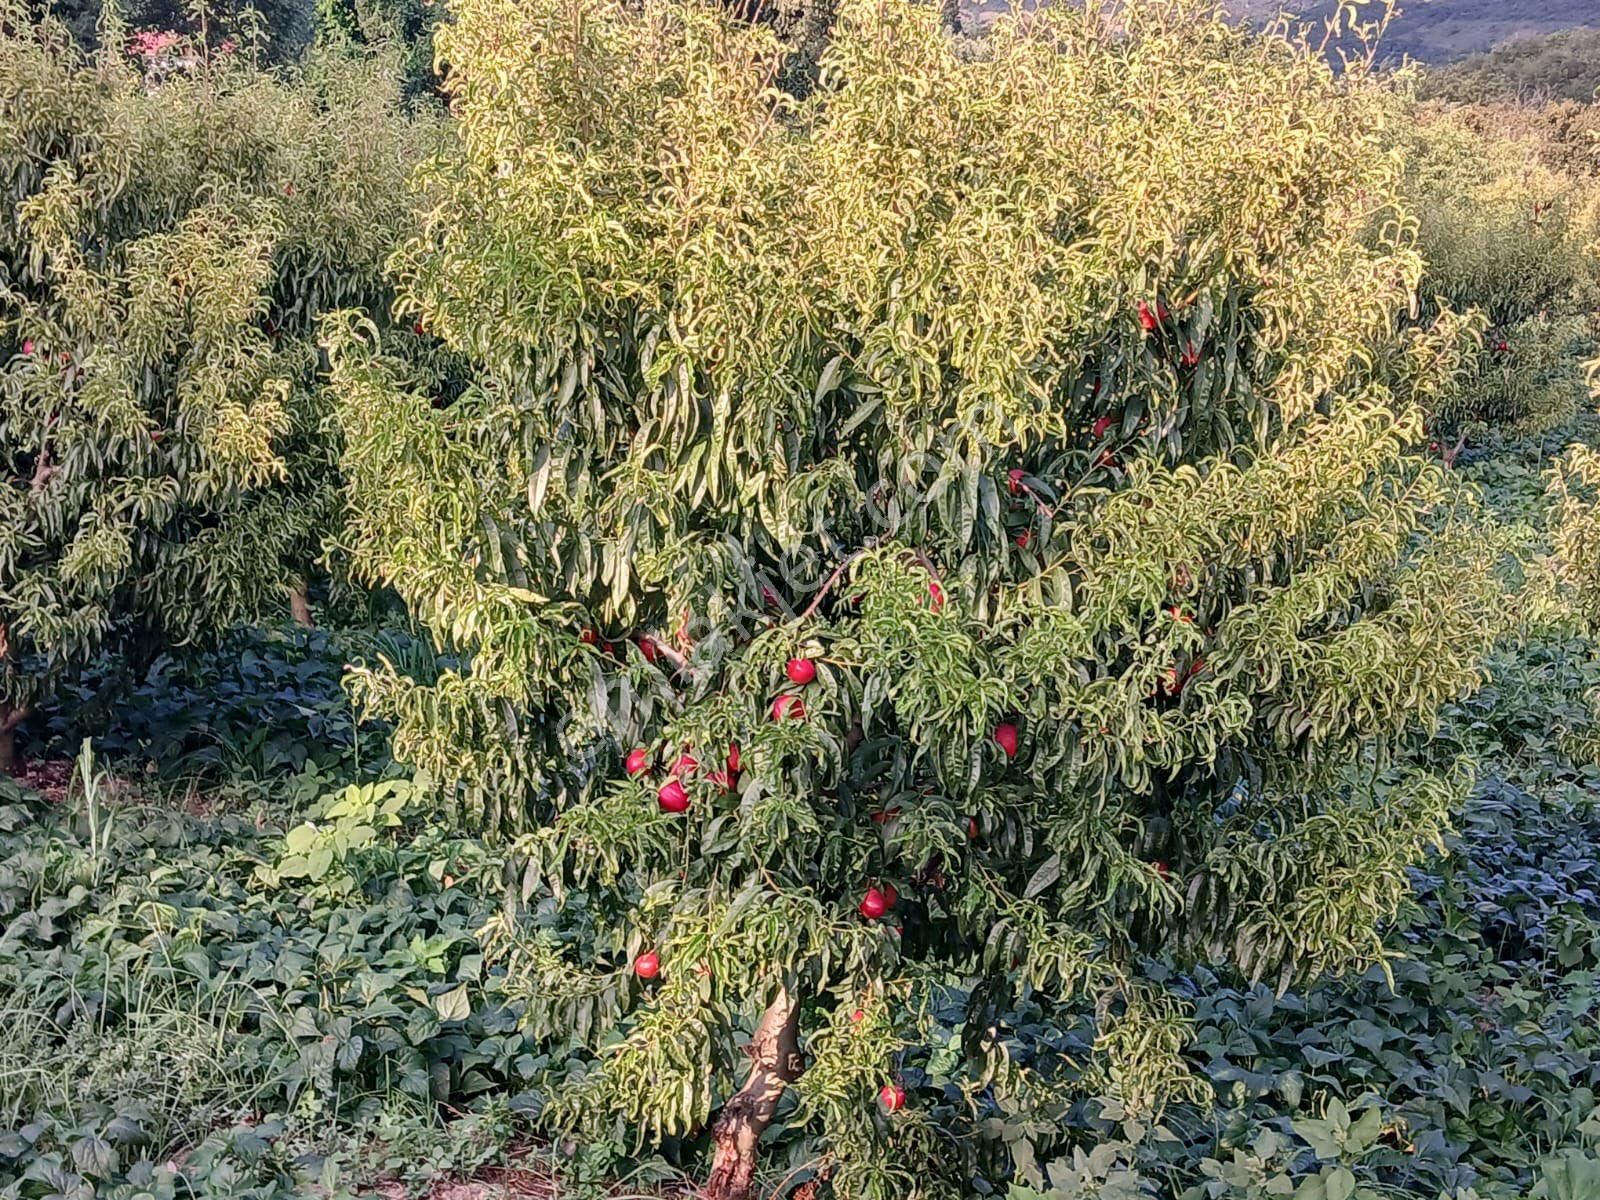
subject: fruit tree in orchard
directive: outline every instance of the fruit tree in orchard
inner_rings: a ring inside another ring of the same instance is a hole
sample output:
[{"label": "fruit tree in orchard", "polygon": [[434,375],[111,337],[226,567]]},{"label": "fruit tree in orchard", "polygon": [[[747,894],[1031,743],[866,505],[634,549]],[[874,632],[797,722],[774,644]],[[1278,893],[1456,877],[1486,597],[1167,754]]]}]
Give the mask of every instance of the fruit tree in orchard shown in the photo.
[{"label": "fruit tree in orchard", "polygon": [[168,648],[265,612],[306,614],[304,585],[340,503],[324,401],[317,393],[316,315],[332,305],[387,301],[381,266],[406,210],[406,147],[416,141],[379,69],[352,62],[307,68],[304,79],[280,81],[226,55],[153,85],[117,44],[87,59],[56,20],[42,22],[0,6],[0,331],[0,768],[10,765],[14,728],[51,681],[112,641]]},{"label": "fruit tree in orchard", "polygon": [[1438,703],[1472,686],[1501,602],[1492,562],[1439,469],[1410,454],[1426,339],[1403,346],[1407,372],[1385,370],[1418,273],[1383,127],[1394,107],[1358,69],[1339,76],[1283,36],[1251,37],[1195,4],[1132,5],[1111,23],[1066,6],[999,23],[978,54],[958,53],[932,10],[890,0],[842,6],[813,93],[797,101],[775,86],[783,48],[710,5],[579,0],[464,0],[439,35],[460,138],[419,173],[432,207],[393,263],[404,312],[472,361],[473,383],[447,399],[410,375],[379,333],[356,318],[329,328],[357,571],[397,589],[457,665],[425,680],[379,669],[354,676],[360,698],[395,721],[395,752],[443,781],[454,814],[517,838],[523,907],[492,924],[486,941],[533,1035],[576,1044],[584,1066],[542,1079],[544,1124],[607,1138],[620,1120],[645,1140],[704,1138],[713,1196],[745,1195],[774,1120],[823,1154],[837,1195],[926,1193],[945,1145],[902,1067],[937,984],[966,986],[974,1093],[995,1098],[993,1005],[1020,990],[1101,1013],[1095,1077],[1134,1110],[1193,1086],[1177,1058],[1179,1006],[1136,967],[1142,951],[1227,961],[1273,981],[1374,958],[1411,864],[1440,836],[1460,775],[1385,771],[1383,752],[1426,728]]}]

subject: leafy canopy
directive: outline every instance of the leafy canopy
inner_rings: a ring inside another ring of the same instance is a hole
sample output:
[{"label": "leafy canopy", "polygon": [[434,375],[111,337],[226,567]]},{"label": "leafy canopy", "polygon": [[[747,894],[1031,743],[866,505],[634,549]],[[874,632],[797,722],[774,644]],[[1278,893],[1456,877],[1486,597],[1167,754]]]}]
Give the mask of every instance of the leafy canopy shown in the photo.
[{"label": "leafy canopy", "polygon": [[0,19],[0,321],[0,709],[25,705],[55,677],[78,666],[110,637],[139,629],[170,646],[281,606],[286,585],[305,579],[340,508],[333,451],[317,386],[316,315],[329,306],[387,301],[382,267],[409,203],[403,183],[427,130],[404,119],[377,63],[316,62],[295,78],[277,78],[222,54],[155,84],[114,47],[88,59],[54,20],[33,25],[8,10]]},{"label": "leafy canopy", "polygon": [[[1160,945],[1285,979],[1381,954],[1375,931],[1405,893],[1405,867],[1439,839],[1461,775],[1385,769],[1386,751],[1428,729],[1437,706],[1477,682],[1479,655],[1501,622],[1495,550],[1469,528],[1470,505],[1435,468],[1411,455],[1435,349],[1395,333],[1422,269],[1400,195],[1391,100],[1358,69],[1336,78],[1308,47],[1232,28],[1207,4],[1134,4],[1110,20],[1067,7],[1001,20],[978,54],[958,50],[933,11],[896,0],[842,5],[808,97],[782,92],[780,43],[706,4],[607,0],[466,0],[437,35],[458,136],[420,170],[422,224],[392,259],[400,308],[457,353],[467,386],[445,392],[410,371],[377,330],[354,319],[329,326],[350,515],[343,542],[359,574],[395,587],[457,665],[424,679],[381,668],[354,676],[361,700],[394,719],[396,754],[428,772],[460,815],[517,835],[526,911],[500,917],[486,935],[537,1033],[574,1042],[585,1067],[551,1078],[548,1122],[596,1129],[618,1116],[652,1139],[701,1129],[743,1075],[740,1037],[778,992],[800,996],[800,1122],[824,1129],[841,1195],[907,1191],[933,1132],[910,1111],[881,1121],[871,1106],[935,981],[976,976],[974,1030],[993,999],[1019,989],[1099,999],[1107,1086],[1139,1108],[1185,1087],[1175,1002],[1135,976],[1136,951]],[[857,912],[870,884],[893,892],[882,918]],[[649,984],[630,965],[647,949],[661,961]],[[790,682],[791,657],[814,663],[815,681]],[[996,1047],[974,1035],[975,1077]]]}]

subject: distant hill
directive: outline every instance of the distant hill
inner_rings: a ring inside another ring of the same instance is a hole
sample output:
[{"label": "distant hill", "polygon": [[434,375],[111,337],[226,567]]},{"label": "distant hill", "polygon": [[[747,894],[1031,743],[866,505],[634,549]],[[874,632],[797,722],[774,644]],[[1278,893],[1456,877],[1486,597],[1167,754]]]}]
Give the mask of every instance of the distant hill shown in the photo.
[{"label": "distant hill", "polygon": [[[1442,64],[1494,49],[1514,40],[1545,35],[1584,26],[1600,28],[1600,0],[1402,0],[1383,44],[1386,57],[1408,56],[1424,63]],[[1282,0],[1225,0],[1231,12],[1258,21],[1285,9],[1298,16],[1320,19],[1333,8],[1331,0],[1302,0],[1301,4]],[[1369,11],[1378,11],[1378,5],[1368,5]]]},{"label": "distant hill", "polygon": [[[1385,58],[1407,56],[1428,64],[1443,64],[1488,51],[1512,41],[1588,26],[1600,29],[1600,0],[1402,0],[1383,44]],[[1304,19],[1322,21],[1334,7],[1334,0],[1223,0],[1229,11],[1244,20],[1263,21],[1284,10]],[[1009,0],[962,0],[963,25],[970,30],[985,24],[1010,7]],[[1049,0],[1024,0],[1026,8]],[[1379,5],[1367,4],[1367,12],[1379,12]]]},{"label": "distant hill", "polygon": [[1504,99],[1593,101],[1600,86],[1600,28],[1581,28],[1539,37],[1521,38],[1487,53],[1476,54],[1429,73],[1421,88],[1423,96],[1468,102]]}]

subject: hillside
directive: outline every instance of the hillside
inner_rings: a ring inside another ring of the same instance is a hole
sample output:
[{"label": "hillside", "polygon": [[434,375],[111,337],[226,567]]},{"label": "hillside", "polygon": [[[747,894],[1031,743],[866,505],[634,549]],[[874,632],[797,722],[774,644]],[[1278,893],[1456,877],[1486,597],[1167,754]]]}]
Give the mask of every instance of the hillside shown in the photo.
[{"label": "hillside", "polygon": [[[1404,0],[1383,42],[1387,57],[1407,56],[1429,64],[1444,64],[1519,40],[1581,27],[1600,27],[1600,4],[1595,0]],[[1311,21],[1322,21],[1335,7],[1334,0],[1306,0],[1302,3],[1279,0],[1225,0],[1225,8],[1242,19],[1264,22],[1282,10]],[[1011,0],[970,0],[963,4],[964,24],[986,24],[1009,7]],[[1370,3],[1368,11],[1376,13],[1380,6]]]},{"label": "hillside", "polygon": [[1430,73],[1423,85],[1423,95],[1471,103],[1504,99],[1531,99],[1588,102],[1600,91],[1600,28],[1578,28],[1538,37],[1521,38],[1488,52],[1474,54]]},{"label": "hillside", "polygon": [[[1387,52],[1395,56],[1405,55],[1427,63],[1443,63],[1488,50],[1514,40],[1557,32],[1575,27],[1600,25],[1600,6],[1593,0],[1404,0],[1384,41]],[[1333,9],[1332,3],[1285,4],[1282,0],[1228,0],[1229,9],[1251,19],[1264,19],[1285,8],[1297,15],[1320,17]]]}]

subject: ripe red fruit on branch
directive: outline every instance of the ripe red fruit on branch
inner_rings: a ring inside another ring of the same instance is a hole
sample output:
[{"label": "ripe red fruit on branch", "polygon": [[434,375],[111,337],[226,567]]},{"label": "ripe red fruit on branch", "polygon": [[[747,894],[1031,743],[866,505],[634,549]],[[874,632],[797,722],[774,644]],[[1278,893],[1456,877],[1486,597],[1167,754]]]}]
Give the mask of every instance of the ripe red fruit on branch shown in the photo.
[{"label": "ripe red fruit on branch", "polygon": [[975,817],[969,817],[967,823],[967,832],[969,839],[975,841],[979,839],[980,835],[980,828],[978,822]]},{"label": "ripe red fruit on branch", "polygon": [[858,1008],[851,1015],[852,1022],[859,1023],[864,1019],[864,1011]]},{"label": "ripe red fruit on branch", "polygon": [[657,647],[653,638],[646,636],[641,636],[638,640],[638,645],[645,660],[652,664],[657,661],[658,653]]},{"label": "ripe red fruit on branch", "polygon": [[34,342],[30,339],[25,339],[22,344],[21,351],[24,356],[32,356],[34,352]]},{"label": "ripe red fruit on branch", "polygon": [[1187,367],[1191,367],[1197,364],[1199,360],[1199,350],[1193,342],[1188,341],[1180,357],[1181,364]]},{"label": "ripe red fruit on branch", "polygon": [[1023,549],[1027,549],[1031,541],[1031,530],[1024,530],[1014,538],[1015,545]]},{"label": "ripe red fruit on branch", "polygon": [[1153,332],[1157,327],[1158,322],[1156,315],[1145,301],[1141,300],[1137,304],[1137,314],[1140,326],[1146,332]]},{"label": "ripe red fruit on branch", "polygon": [[816,678],[816,665],[811,659],[796,657],[788,660],[786,667],[786,675],[791,682],[797,685],[805,685],[810,683]]},{"label": "ripe red fruit on branch", "polygon": [[1167,863],[1158,860],[1152,864],[1156,873],[1161,880],[1166,881],[1170,879],[1171,873]]},{"label": "ripe red fruit on branch", "polygon": [[1012,495],[1019,495],[1022,489],[1022,481],[1025,476],[1025,472],[1019,468],[1012,468],[1008,474],[1008,489]]},{"label": "ripe red fruit on branch", "polygon": [[633,966],[634,972],[639,978],[648,980],[656,978],[660,970],[660,963],[658,954],[653,951],[647,951],[635,958]]},{"label": "ripe red fruit on branch", "polygon": [[648,768],[649,755],[644,748],[635,748],[625,757],[625,771],[631,777],[637,776],[645,772]]},{"label": "ripe red fruit on branch", "polygon": [[887,1084],[880,1089],[879,1100],[885,1110],[891,1114],[903,1108],[906,1102],[906,1094],[903,1088],[896,1084]]},{"label": "ripe red fruit on branch", "polygon": [[871,919],[876,919],[881,917],[888,911],[889,903],[883,891],[874,886],[868,888],[858,906],[858,910],[862,916]]},{"label": "ripe red fruit on branch", "polygon": [[1115,423],[1115,418],[1109,415],[1103,415],[1094,422],[1092,429],[1092,437],[1097,440],[1105,437]]},{"label": "ripe red fruit on branch", "polygon": [[598,633],[593,627],[586,627],[580,633],[580,640],[583,644],[590,645],[597,645],[599,641]]},{"label": "ripe red fruit on branch", "polygon": [[880,890],[888,907],[893,908],[898,899],[898,893],[896,888],[892,884],[884,883]]},{"label": "ripe red fruit on branch", "polygon": [[679,778],[687,777],[698,770],[699,763],[691,751],[685,749],[675,762],[672,773]]},{"label": "ripe red fruit on branch", "polygon": [[777,722],[785,719],[804,720],[805,710],[803,702],[799,696],[788,694],[783,694],[775,698],[771,707],[771,718]]},{"label": "ripe red fruit on branch", "polygon": [[996,726],[993,733],[993,739],[1009,759],[1015,758],[1018,750],[1018,730],[1014,724],[1007,722]]},{"label": "ripe red fruit on branch", "polygon": [[740,749],[737,743],[731,743],[729,749],[726,762],[727,769],[730,774],[737,774],[741,769]]},{"label": "ripe red fruit on branch", "polygon": [[421,337],[424,333],[424,327],[422,322],[419,320],[414,322],[413,329],[414,334]]},{"label": "ripe red fruit on branch", "polygon": [[676,778],[671,778],[658,789],[658,804],[662,811],[674,814],[679,814],[687,810],[689,806],[688,796],[682,785]]},{"label": "ripe red fruit on branch", "polygon": [[942,588],[936,580],[930,580],[928,584],[927,589],[931,604],[932,611],[937,612],[941,610],[945,601],[945,596]]}]

